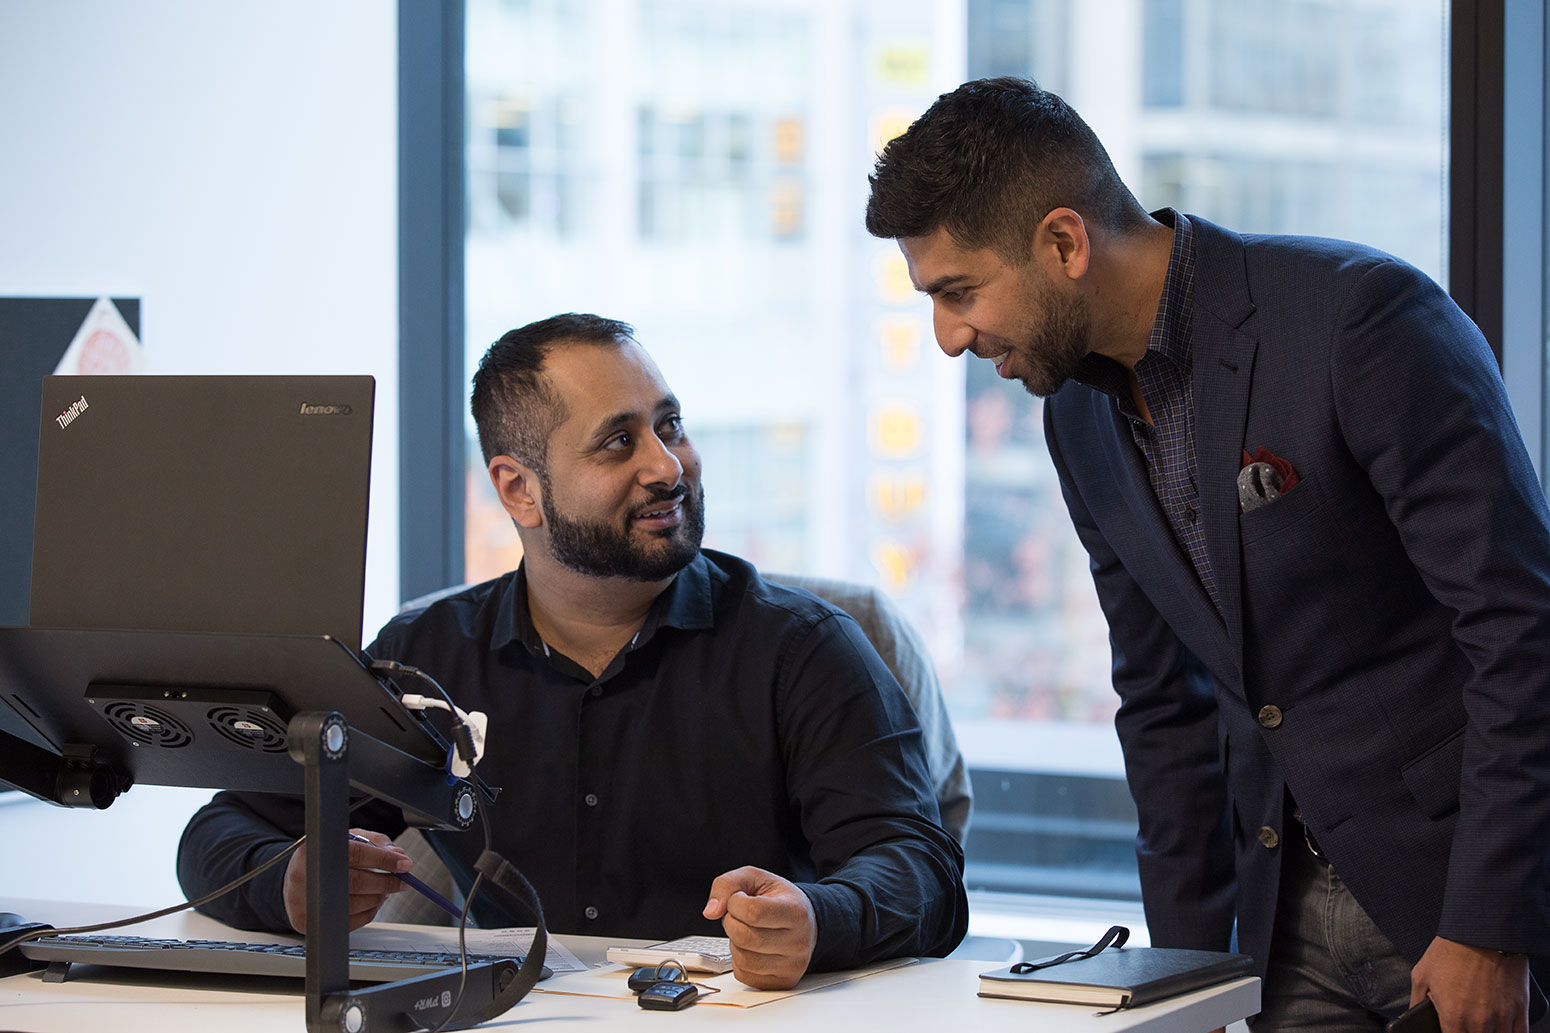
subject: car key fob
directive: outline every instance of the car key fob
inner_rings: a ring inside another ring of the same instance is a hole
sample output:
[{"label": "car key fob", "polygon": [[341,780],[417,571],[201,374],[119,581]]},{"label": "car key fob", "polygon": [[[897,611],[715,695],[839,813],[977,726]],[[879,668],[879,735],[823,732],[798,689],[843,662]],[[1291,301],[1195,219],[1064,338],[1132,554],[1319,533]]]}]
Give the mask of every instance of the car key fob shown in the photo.
[{"label": "car key fob", "polygon": [[640,1007],[652,1010],[680,1010],[694,1003],[699,995],[698,987],[694,983],[673,981],[660,981],[641,991],[638,997]]},{"label": "car key fob", "polygon": [[627,985],[632,992],[640,993],[659,982],[684,979],[684,970],[677,962],[667,962],[659,966],[652,966],[637,968],[628,976]]}]

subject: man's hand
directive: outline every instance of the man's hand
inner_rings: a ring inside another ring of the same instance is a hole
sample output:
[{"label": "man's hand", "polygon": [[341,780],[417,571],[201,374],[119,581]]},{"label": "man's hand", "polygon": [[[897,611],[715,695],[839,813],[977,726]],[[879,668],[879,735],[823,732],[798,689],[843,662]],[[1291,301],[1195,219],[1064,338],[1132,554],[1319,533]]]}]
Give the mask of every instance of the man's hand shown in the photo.
[{"label": "man's hand", "polygon": [[761,989],[788,989],[794,986],[806,971],[816,944],[816,918],[805,892],[787,880],[757,867],[747,866],[718,876],[713,882],[703,917],[720,920],[731,943],[735,977],[746,985]]},{"label": "man's hand", "polygon": [[[360,829],[350,829],[354,834],[370,839],[370,843],[350,841],[348,845],[348,901],[349,929],[354,930],[370,922],[390,894],[404,890],[406,885],[390,873],[407,872],[412,868],[412,860],[385,835]],[[283,899],[288,918],[297,932],[305,932],[307,916],[306,895],[306,844],[302,844],[292,856],[287,866],[283,884]]]},{"label": "man's hand", "polygon": [[1430,996],[1437,1010],[1443,1033],[1527,1033],[1528,970],[1527,959],[1521,955],[1503,955],[1494,950],[1479,948],[1436,937],[1412,971],[1411,1006]]}]

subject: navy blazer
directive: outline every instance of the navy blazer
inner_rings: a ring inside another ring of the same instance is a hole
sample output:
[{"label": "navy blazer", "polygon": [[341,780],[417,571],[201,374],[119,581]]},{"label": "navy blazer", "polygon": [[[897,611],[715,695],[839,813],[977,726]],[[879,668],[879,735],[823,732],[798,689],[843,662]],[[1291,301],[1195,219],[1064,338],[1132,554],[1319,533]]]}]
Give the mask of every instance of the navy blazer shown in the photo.
[{"label": "navy blazer", "polygon": [[[1212,604],[1156,501],[1141,455],[1112,398],[1073,381],[1045,403],[1046,439],[1109,623],[1127,777],[1141,817],[1138,851],[1147,921],[1155,944],[1224,950],[1236,924],[1237,948],[1267,963],[1282,853],[1303,848],[1300,828],[1285,811],[1287,788],[1352,894],[1404,956],[1417,961],[1435,935],[1478,946],[1530,953],[1542,980],[1550,939],[1550,512],[1510,411],[1495,359],[1475,326],[1427,276],[1386,253],[1330,239],[1238,235],[1193,217],[1197,257],[1191,347],[1200,512],[1222,609]],[[1301,483],[1265,507],[1240,515],[1235,483],[1244,452],[1262,446],[1293,464]]]}]

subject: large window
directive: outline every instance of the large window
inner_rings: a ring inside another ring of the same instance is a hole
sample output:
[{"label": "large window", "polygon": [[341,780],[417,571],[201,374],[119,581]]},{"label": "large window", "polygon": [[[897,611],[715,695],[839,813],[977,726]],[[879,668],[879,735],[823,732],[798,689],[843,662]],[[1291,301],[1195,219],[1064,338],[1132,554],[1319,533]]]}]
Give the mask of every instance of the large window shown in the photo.
[{"label": "large window", "polygon": [[[911,290],[895,245],[867,237],[860,223],[875,151],[941,93],[972,75],[1027,74],[1068,98],[1091,122],[1145,206],[1175,206],[1244,231],[1316,233],[1372,242],[1444,277],[1446,13],[1441,2],[1379,0],[894,0],[468,0],[466,26],[466,368],[506,329],[562,310],[594,311],[633,322],[679,395],[706,462],[709,546],[741,554],[771,571],[804,572],[876,583],[892,594],[928,636],[977,785],[968,882],[985,890],[1134,897],[1133,814],[1120,777],[1105,625],[1043,446],[1038,403],[979,364],[948,360],[935,349],[927,304]],[[468,426],[466,578],[482,580],[518,561],[517,539],[490,490]]]}]

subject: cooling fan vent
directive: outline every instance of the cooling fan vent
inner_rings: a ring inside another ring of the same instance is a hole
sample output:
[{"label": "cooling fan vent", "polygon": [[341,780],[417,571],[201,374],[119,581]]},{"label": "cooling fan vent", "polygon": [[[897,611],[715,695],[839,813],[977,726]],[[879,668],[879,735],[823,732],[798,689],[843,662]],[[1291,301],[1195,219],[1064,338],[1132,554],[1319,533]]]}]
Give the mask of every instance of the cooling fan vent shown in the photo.
[{"label": "cooling fan vent", "polygon": [[193,741],[193,732],[185,723],[158,707],[140,701],[118,700],[104,705],[103,714],[110,724],[128,739],[139,744],[169,749],[183,748]]},{"label": "cooling fan vent", "polygon": [[225,738],[243,748],[268,753],[284,753],[286,749],[287,730],[271,711],[250,707],[223,705],[214,707],[206,715],[211,727]]}]

